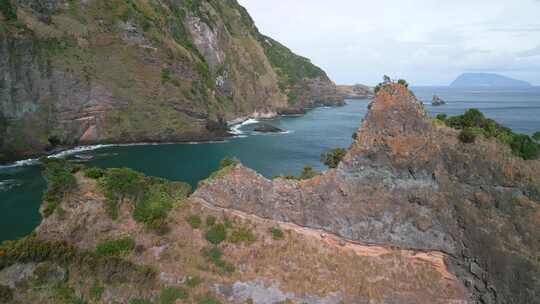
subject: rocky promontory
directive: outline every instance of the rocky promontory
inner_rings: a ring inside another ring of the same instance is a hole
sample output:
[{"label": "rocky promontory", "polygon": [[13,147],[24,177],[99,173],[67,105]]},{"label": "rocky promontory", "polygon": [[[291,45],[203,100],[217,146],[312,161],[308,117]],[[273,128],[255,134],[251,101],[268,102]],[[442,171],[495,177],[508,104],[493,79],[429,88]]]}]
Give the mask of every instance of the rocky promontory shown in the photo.
[{"label": "rocky promontory", "polygon": [[363,123],[345,157],[338,167],[306,181],[294,181],[282,179],[269,180],[240,165],[236,166],[230,173],[205,184],[192,196],[211,205],[258,215],[262,217],[327,231],[348,239],[366,244],[389,245],[410,250],[437,251],[445,254],[445,263],[453,274],[459,277],[468,290],[467,300],[460,303],[534,303],[540,294],[540,265],[536,256],[540,246],[534,237],[540,228],[540,175],[540,162],[524,160],[513,155],[508,147],[491,139],[478,139],[473,145],[458,141],[458,132],[430,119],[426,114],[422,105],[406,87],[396,84],[387,84],[378,92]]}]

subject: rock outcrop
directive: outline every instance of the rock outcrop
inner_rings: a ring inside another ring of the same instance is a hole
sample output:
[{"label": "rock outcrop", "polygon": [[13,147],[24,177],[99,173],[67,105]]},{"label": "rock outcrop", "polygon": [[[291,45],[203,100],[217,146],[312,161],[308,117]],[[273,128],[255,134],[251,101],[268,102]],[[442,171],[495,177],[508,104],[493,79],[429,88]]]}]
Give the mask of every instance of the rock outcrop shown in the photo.
[{"label": "rock outcrop", "polygon": [[97,143],[154,142],[204,140],[228,135],[226,121],[258,113],[272,113],[326,104],[339,104],[343,101],[337,95],[335,86],[321,69],[259,32],[245,9],[235,1],[156,1],[151,4],[146,1],[95,0],[87,1],[45,0],[41,1],[7,0],[0,6],[0,161],[39,154],[58,147]]},{"label": "rock outcrop", "polygon": [[434,95],[432,99],[432,106],[441,106],[446,104],[446,102],[438,96],[436,95]]},{"label": "rock outcrop", "polygon": [[258,215],[262,217],[327,231],[352,241],[415,250],[439,251],[445,254],[445,263],[453,274],[457,275],[468,288],[468,303],[534,303],[540,296],[540,266],[538,259],[540,244],[536,236],[540,228],[540,162],[523,160],[512,155],[509,149],[493,140],[480,139],[474,144],[463,144],[457,138],[457,131],[447,128],[428,118],[422,105],[406,87],[396,84],[388,84],[378,92],[352,146],[338,168],[306,181],[293,181],[280,178],[269,180],[239,164],[227,174],[206,182],[192,196],[211,205]]},{"label": "rock outcrop", "polygon": [[[126,197],[119,204],[118,218],[113,219],[108,215],[109,199],[97,181],[76,173],[77,190],[66,196],[53,213],[44,219],[33,235],[17,242],[8,242],[0,245],[0,292],[3,303],[73,303],[84,299],[84,303],[171,303],[175,300],[197,303],[242,303],[271,304],[286,302],[293,303],[326,304],[352,303],[467,304],[467,291],[464,285],[447,267],[442,252],[425,250],[419,251],[386,246],[360,244],[321,230],[304,227],[287,222],[266,219],[232,209],[224,209],[210,205],[196,197],[187,199],[179,197],[164,223],[169,227],[168,231],[158,233],[134,218],[132,208],[135,203]],[[216,242],[216,232],[221,228],[227,236]],[[128,239],[128,248],[113,241]],[[170,184],[166,188],[181,186]]]},{"label": "rock outcrop", "polygon": [[346,99],[365,99],[370,98],[374,96],[374,92],[373,89],[368,86],[359,84],[358,84],[350,86],[351,85],[338,85],[337,88],[339,95]]}]

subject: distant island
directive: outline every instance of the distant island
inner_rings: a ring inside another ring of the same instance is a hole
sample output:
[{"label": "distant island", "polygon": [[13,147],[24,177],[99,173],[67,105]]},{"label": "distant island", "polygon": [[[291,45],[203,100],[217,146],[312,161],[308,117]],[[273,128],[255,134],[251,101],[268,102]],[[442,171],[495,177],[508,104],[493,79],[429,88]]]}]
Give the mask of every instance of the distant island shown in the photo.
[{"label": "distant island", "polygon": [[497,74],[487,73],[464,73],[459,76],[456,80],[451,83],[450,87],[529,87],[533,85],[525,81],[513,79],[508,77]]}]

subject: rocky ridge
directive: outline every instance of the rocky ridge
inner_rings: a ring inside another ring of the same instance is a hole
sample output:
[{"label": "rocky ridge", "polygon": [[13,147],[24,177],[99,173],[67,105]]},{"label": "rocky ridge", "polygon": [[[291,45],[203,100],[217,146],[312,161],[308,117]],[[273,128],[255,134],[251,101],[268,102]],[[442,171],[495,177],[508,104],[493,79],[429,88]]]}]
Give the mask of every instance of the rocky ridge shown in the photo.
[{"label": "rocky ridge", "polygon": [[296,55],[284,46],[260,33],[246,10],[235,1],[185,1],[97,0],[83,1],[49,0],[37,1],[7,0],[0,7],[0,161],[40,154],[59,147],[99,143],[160,142],[206,140],[227,135],[227,121],[242,117],[292,111],[323,104],[339,104],[343,101],[337,94],[335,85],[322,70],[305,58]]},{"label": "rocky ridge", "polygon": [[193,197],[212,205],[258,215],[262,217],[327,231],[347,239],[369,244],[395,246],[412,250],[426,250],[443,252],[450,271],[459,277],[468,289],[468,303],[534,303],[540,294],[540,269],[537,254],[540,244],[535,237],[540,225],[540,180],[539,161],[525,161],[512,155],[509,149],[493,140],[480,139],[476,144],[464,144],[457,139],[457,132],[427,117],[422,105],[406,87],[396,84],[388,84],[378,92],[352,146],[338,168],[306,181],[296,181],[281,179],[269,180],[240,165],[229,173],[198,188]]}]

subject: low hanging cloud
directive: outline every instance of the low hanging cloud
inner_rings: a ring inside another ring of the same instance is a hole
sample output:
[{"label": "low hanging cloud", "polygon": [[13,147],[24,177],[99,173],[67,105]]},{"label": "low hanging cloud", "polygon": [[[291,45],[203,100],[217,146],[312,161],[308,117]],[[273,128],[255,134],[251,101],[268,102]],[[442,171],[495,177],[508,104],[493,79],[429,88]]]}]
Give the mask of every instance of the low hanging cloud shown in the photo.
[{"label": "low hanging cloud", "polygon": [[361,83],[376,84],[383,74],[406,78],[412,83],[418,85],[446,85],[462,72],[477,71],[500,73],[540,84],[540,22],[538,18],[540,11],[540,0],[464,0],[444,1],[422,0],[400,1],[389,0],[371,1],[343,0],[330,1],[324,0],[276,0],[272,1],[240,0],[252,15],[261,31],[284,43],[294,51],[311,59],[326,70],[337,83]]}]

